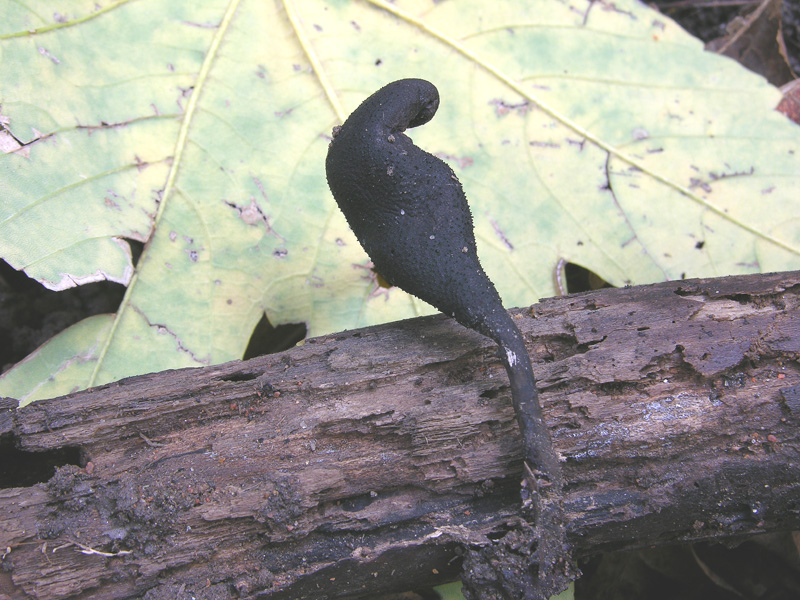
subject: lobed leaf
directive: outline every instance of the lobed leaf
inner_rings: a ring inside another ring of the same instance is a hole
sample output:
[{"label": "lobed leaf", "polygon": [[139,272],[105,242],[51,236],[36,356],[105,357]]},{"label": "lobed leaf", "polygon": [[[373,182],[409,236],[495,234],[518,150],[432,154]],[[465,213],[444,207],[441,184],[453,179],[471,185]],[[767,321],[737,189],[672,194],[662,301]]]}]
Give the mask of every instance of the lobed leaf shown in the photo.
[{"label": "lobed leaf", "polygon": [[[117,314],[85,320],[54,339],[0,379],[0,393],[26,402],[145,372],[223,362],[241,357],[254,326],[265,311],[271,323],[306,322],[310,336],[423,314],[432,309],[396,289],[382,290],[326,187],[323,164],[331,128],[379,86],[401,77],[423,77],[439,86],[443,103],[434,121],[410,133],[417,143],[452,164],[470,197],[482,261],[508,305],[524,305],[556,292],[553,273],[560,259],[582,264],[617,286],[681,278],[793,269],[800,265],[798,128],[773,110],[781,96],[775,88],[730,60],[709,53],[667,18],[631,0],[574,3],[497,1],[490,8],[480,1],[222,1],[126,0],[105,3],[30,1],[0,4],[0,149],[0,256],[53,290],[106,278],[129,286]],[[127,240],[147,243],[135,267]]]}]

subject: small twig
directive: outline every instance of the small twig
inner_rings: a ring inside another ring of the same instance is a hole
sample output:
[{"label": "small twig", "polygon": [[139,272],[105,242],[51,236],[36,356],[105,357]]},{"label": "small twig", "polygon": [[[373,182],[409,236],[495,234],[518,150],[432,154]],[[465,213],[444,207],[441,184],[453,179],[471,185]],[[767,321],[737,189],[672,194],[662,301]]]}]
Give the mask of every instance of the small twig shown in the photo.
[{"label": "small twig", "polygon": [[139,437],[141,437],[148,446],[157,448],[160,447],[164,447],[168,444],[153,441],[143,434],[144,433],[139,432]]},{"label": "small twig", "polygon": [[[86,555],[97,555],[107,557],[115,557],[132,554],[132,551],[122,550],[115,553],[111,553],[97,550],[79,542],[75,540],[71,539],[70,542],[80,548],[80,552]],[[54,549],[53,552],[58,549],[67,546],[61,546],[61,547]]]}]

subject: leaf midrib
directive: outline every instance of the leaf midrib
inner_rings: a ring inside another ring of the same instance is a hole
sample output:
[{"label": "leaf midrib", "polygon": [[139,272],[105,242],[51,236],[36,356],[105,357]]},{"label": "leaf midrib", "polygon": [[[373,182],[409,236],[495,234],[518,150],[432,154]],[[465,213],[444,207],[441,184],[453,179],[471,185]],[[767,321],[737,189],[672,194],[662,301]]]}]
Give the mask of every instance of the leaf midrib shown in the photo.
[{"label": "leaf midrib", "polygon": [[[186,107],[173,154],[174,157],[153,224],[153,232],[157,231],[160,221],[174,189],[178,171],[181,166],[190,128],[197,109],[199,99],[208,80],[208,75],[218,54],[220,45],[226,34],[241,1],[242,0],[231,0],[212,39],[197,76],[193,90]],[[110,330],[97,357],[95,366],[86,387],[94,386],[105,358],[113,341],[122,318],[130,304],[131,297],[138,281],[140,270],[136,269],[127,288]],[[139,264],[145,264],[145,259],[150,247],[149,241],[145,246]]]}]

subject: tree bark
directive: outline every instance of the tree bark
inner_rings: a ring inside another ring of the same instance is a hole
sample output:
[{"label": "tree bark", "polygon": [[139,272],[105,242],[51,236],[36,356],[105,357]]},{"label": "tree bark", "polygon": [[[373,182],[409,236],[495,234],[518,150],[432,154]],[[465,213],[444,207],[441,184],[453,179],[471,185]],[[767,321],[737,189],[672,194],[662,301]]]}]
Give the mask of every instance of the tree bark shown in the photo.
[{"label": "tree bark", "polygon": [[[8,401],[0,416],[0,433],[27,453],[71,449],[75,458],[43,483],[0,489],[0,597],[16,598],[333,598],[421,587],[454,579],[460,569],[460,548],[490,545],[519,518],[520,443],[503,368],[490,341],[440,315],[310,339],[290,351],[241,362],[141,376],[16,409]],[[666,283],[547,299],[529,309],[513,311],[531,352],[546,418],[563,465],[569,537],[577,557],[612,550],[800,528],[800,311],[800,272]]]}]

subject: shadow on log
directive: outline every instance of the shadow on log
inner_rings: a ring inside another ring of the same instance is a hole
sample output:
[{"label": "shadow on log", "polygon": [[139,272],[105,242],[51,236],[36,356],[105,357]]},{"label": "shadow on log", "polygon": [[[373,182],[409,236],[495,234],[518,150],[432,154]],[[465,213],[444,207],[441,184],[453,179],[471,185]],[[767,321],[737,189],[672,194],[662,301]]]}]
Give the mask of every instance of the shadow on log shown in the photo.
[{"label": "shadow on log", "polygon": [[[0,433],[19,453],[62,452],[68,462],[38,483],[0,489],[0,597],[23,598],[331,598],[402,590],[450,581],[459,573],[461,548],[492,544],[519,518],[520,445],[505,374],[492,342],[440,315],[316,338],[287,352],[217,366],[144,375],[18,409],[8,400],[0,417]],[[514,313],[532,356],[547,420],[563,463],[569,536],[577,555],[800,528],[800,272],[668,283],[555,298]]]}]

